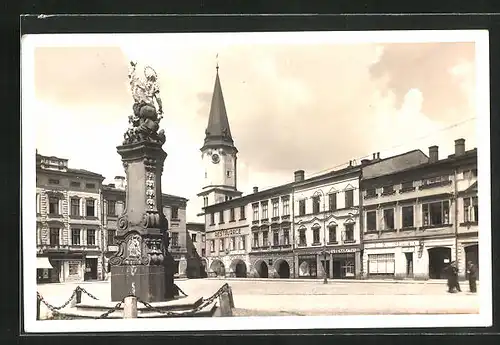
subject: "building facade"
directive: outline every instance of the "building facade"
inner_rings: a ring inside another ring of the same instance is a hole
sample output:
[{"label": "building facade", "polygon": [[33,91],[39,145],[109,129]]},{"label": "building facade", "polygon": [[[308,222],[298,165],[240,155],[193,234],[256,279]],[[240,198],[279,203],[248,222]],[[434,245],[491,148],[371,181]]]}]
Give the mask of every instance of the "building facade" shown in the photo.
[{"label": "building facade", "polygon": [[445,278],[445,267],[454,260],[458,263],[460,275],[464,277],[466,260],[470,260],[477,264],[477,187],[477,149],[465,151],[465,143],[463,139],[455,141],[455,153],[444,159],[439,159],[437,146],[429,147],[429,157],[418,150],[382,160],[365,164],[362,171],[363,214],[364,220],[363,238],[364,248],[363,260],[366,277],[385,277],[421,279],[438,279]]},{"label": "building facade", "polygon": [[292,196],[292,184],[287,184],[281,186],[260,192],[254,186],[254,194],[246,197],[249,201],[251,208],[251,249],[249,253],[250,269],[250,276],[261,278],[288,278],[293,277],[294,268],[292,220],[291,204]]},{"label": "building facade", "polygon": [[[176,276],[181,277],[186,277],[188,270],[188,262],[192,255],[188,251],[188,238],[186,224],[186,211],[187,199],[177,196],[167,194],[163,194],[163,210],[169,225],[170,245],[169,249],[175,261],[176,267]],[[102,250],[104,254],[103,268],[109,278],[110,268],[108,264],[109,259],[114,255],[118,248],[115,238],[117,231],[117,223],[118,217],[123,211],[125,206],[126,186],[126,181],[124,176],[116,176],[113,183],[102,186],[102,197],[104,206],[103,221],[104,238],[103,243]]]},{"label": "building facade", "polygon": [[212,205],[205,208],[206,228],[206,257],[208,270],[207,273],[210,277],[222,276],[233,277],[247,277],[250,270],[249,251],[249,224],[247,219],[248,209],[248,204],[246,198],[238,198]]},{"label": "building facade", "polygon": [[331,172],[305,180],[303,170],[295,171],[295,183],[293,187],[295,240],[295,276],[301,278],[322,278],[326,277],[336,279],[352,279],[360,277],[362,268],[361,255],[362,248],[361,244],[360,227],[359,179],[361,171],[360,166],[354,166],[351,162],[347,168]]},{"label": "building facade", "polygon": [[[72,282],[108,279],[110,270],[108,260],[119,250],[115,239],[117,228],[117,219],[125,208],[126,183],[125,176],[116,176],[113,184],[103,185],[104,176],[96,173],[80,169],[72,169],[68,167],[68,160],[56,157],[43,156],[36,153],[36,197],[37,227],[36,231],[37,245],[37,281],[41,283]],[[188,249],[190,243],[186,225],[186,211],[187,199],[177,196],[163,194],[164,213],[169,223],[169,230],[171,238],[169,249],[176,263],[177,276],[185,278],[190,270],[198,270],[201,263],[197,255]]]},{"label": "building facade", "polygon": [[207,277],[206,245],[205,227],[205,223],[187,222],[186,225],[187,233],[186,244],[187,252],[190,253],[190,259],[188,259],[188,270],[186,274],[188,278],[203,278]]},{"label": "building facade", "polygon": [[102,263],[103,259],[101,248],[102,242],[102,213],[101,188],[104,177],[99,174],[81,169],[72,169],[68,167],[68,160],[56,157],[43,156],[36,153],[36,207],[37,227],[36,231],[37,245],[37,282],[76,282],[103,279]]}]

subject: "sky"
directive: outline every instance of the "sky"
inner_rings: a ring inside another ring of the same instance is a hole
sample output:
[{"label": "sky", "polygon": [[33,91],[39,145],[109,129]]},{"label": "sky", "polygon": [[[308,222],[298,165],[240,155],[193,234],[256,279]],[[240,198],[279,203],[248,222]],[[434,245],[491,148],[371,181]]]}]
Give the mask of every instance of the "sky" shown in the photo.
[{"label": "sky", "polygon": [[188,198],[187,221],[204,221],[195,215],[201,211],[202,202],[196,195],[202,188],[204,173],[200,152],[208,119],[217,63],[232,135],[238,151],[238,188],[245,194],[251,193],[253,185],[261,190],[292,181],[294,170],[305,169],[306,178],[331,169],[344,167],[351,160],[357,160],[379,151],[381,158],[419,148],[428,155],[428,146],[438,145],[441,159],[452,153],[455,139],[465,138],[467,150],[477,146],[476,81],[477,58],[474,42],[389,43],[344,43],[304,42],[262,43],[257,39],[228,39],[223,34],[210,40],[198,39],[181,40],[176,35],[156,36],[129,38],[105,45],[75,38],[70,45],[45,45],[34,49],[34,91],[28,100],[30,107],[26,110],[36,123],[36,147],[40,154],[68,158],[70,167],[90,170],[106,176],[105,183],[112,182],[113,176],[125,174],[116,147],[121,144],[133,103],[127,77],[130,59],[157,70],[165,116],[159,126],[165,129],[167,139],[163,148],[167,153],[162,180],[163,192]]}]

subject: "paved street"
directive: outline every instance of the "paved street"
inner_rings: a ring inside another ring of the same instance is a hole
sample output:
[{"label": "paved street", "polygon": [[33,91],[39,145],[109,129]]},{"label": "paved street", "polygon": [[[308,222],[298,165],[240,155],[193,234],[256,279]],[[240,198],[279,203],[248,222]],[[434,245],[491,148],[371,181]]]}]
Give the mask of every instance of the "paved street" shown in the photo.
[{"label": "paved street", "polygon": [[[250,311],[255,315],[269,315],[315,315],[370,314],[378,314],[479,313],[479,295],[469,293],[466,282],[462,283],[462,293],[447,294],[445,281],[431,282],[377,282],[359,281],[345,282],[335,281],[325,285],[321,280],[307,281],[279,280],[246,280],[198,279],[196,280],[177,280],[177,285],[189,295],[198,295],[206,298],[210,296],[227,281],[233,289],[235,308],[243,310],[242,315],[246,315]],[[95,282],[75,284],[49,284],[39,285],[38,290],[49,303],[58,306],[66,301],[78,284],[101,300],[110,300],[110,282]],[[90,297],[84,296],[82,301],[86,301]]]}]

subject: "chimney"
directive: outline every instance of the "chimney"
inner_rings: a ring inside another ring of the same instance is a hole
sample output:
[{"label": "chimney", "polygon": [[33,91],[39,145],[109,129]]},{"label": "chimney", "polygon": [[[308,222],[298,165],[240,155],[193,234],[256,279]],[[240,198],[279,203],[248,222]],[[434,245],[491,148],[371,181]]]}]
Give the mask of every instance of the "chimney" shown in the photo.
[{"label": "chimney", "polygon": [[465,152],[465,139],[461,138],[456,140],[455,141],[455,156],[460,156],[464,154]]},{"label": "chimney", "polygon": [[253,188],[253,193],[257,193],[258,192],[258,188],[259,187],[255,186]]},{"label": "chimney", "polygon": [[349,163],[349,167],[352,167],[352,160],[350,160]]},{"label": "chimney", "polygon": [[380,160],[380,152],[377,152],[377,159]]},{"label": "chimney", "polygon": [[304,170],[298,170],[294,172],[295,182],[299,182],[304,180]]},{"label": "chimney", "polygon": [[373,160],[377,159],[376,158],[376,153],[373,153]]},{"label": "chimney", "polygon": [[438,146],[434,145],[429,147],[429,163],[434,163],[438,161],[439,159],[438,150]]}]

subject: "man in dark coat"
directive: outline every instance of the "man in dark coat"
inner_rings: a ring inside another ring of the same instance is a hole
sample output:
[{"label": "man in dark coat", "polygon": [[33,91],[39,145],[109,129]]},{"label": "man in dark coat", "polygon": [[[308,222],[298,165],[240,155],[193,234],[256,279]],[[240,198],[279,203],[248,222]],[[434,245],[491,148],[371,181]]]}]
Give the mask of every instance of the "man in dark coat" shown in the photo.
[{"label": "man in dark coat", "polygon": [[449,264],[446,268],[447,284],[449,293],[453,293],[455,292],[454,289],[455,288],[454,277],[452,266],[452,264]]},{"label": "man in dark coat", "polygon": [[461,292],[461,289],[459,283],[458,273],[459,271],[456,262],[452,262],[452,270],[454,286],[458,292]]},{"label": "man in dark coat", "polygon": [[468,263],[468,269],[467,273],[468,273],[469,286],[470,292],[475,293],[477,290],[476,282],[477,276],[477,270],[475,265],[470,261]]}]

